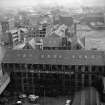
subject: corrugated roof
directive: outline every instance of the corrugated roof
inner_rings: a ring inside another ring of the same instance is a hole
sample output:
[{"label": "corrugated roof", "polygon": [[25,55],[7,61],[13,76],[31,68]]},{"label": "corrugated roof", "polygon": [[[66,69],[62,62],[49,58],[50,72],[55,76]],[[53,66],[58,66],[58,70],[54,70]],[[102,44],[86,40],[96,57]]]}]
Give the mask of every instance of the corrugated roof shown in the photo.
[{"label": "corrugated roof", "polygon": [[42,51],[34,50],[28,49],[30,50],[10,50],[6,52],[5,57],[4,57],[2,62],[5,63],[24,63],[29,64],[27,63],[32,64],[47,64],[64,65],[103,65],[105,64],[104,57],[103,59],[104,54],[103,52],[95,51],[91,51],[77,50],[79,51],[75,50],[46,50]]}]

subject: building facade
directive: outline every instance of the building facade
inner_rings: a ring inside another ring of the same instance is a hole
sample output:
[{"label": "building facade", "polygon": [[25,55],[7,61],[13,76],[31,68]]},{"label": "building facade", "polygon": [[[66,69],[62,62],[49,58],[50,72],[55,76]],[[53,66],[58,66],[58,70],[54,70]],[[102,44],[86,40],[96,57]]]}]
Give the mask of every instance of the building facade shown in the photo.
[{"label": "building facade", "polygon": [[68,94],[72,94],[79,90],[83,89],[83,88],[92,86],[96,88],[97,88],[101,93],[104,87],[102,80],[105,75],[105,69],[104,52],[95,51],[91,51],[73,50],[75,51],[69,50],[45,50],[41,51],[33,50],[29,49],[31,50],[13,50],[7,51],[7,52],[2,62],[2,66],[3,72],[7,72],[10,74],[11,78],[11,83],[15,90],[20,91],[21,91],[28,94],[33,93],[37,94],[38,95],[45,95],[43,94],[50,95],[56,95],[61,94],[63,95]]}]

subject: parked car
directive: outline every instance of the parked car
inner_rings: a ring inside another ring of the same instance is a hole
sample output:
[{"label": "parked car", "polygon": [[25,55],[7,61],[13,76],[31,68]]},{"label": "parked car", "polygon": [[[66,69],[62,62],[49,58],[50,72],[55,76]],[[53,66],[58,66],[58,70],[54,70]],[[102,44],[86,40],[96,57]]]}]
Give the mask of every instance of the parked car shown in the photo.
[{"label": "parked car", "polygon": [[71,100],[69,99],[70,100],[66,100],[66,104],[64,105],[71,105]]},{"label": "parked car", "polygon": [[22,105],[22,101],[19,100],[14,103],[11,105]]},{"label": "parked car", "polygon": [[30,94],[28,97],[30,103],[38,104],[37,103],[39,98],[40,97],[33,94]]}]

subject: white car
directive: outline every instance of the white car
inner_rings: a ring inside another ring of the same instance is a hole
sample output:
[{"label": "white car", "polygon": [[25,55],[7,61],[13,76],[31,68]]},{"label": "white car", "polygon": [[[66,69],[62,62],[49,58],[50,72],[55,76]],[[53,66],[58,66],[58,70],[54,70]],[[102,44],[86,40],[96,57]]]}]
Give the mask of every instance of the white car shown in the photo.
[{"label": "white car", "polygon": [[38,100],[39,98],[40,97],[33,94],[30,94],[32,95],[28,95],[30,96],[28,97],[31,102],[34,102]]},{"label": "white car", "polygon": [[22,101],[18,100],[16,103],[16,105],[22,105]]},{"label": "white car", "polygon": [[71,105],[71,100],[66,100],[66,105]]}]

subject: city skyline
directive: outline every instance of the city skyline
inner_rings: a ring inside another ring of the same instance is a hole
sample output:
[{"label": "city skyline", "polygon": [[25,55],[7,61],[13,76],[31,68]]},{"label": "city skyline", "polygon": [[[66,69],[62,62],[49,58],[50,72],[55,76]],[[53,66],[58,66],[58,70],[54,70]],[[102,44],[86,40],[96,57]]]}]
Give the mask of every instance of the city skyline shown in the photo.
[{"label": "city skyline", "polygon": [[40,1],[42,0],[38,1],[40,0],[0,0],[1,7],[19,7],[30,6],[45,5],[50,5],[52,6],[56,5],[69,7],[72,6],[105,6],[105,0],[46,0]]}]

